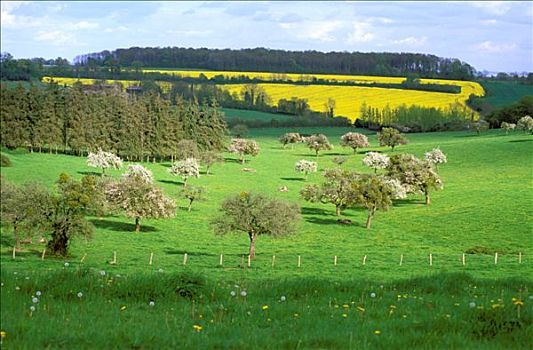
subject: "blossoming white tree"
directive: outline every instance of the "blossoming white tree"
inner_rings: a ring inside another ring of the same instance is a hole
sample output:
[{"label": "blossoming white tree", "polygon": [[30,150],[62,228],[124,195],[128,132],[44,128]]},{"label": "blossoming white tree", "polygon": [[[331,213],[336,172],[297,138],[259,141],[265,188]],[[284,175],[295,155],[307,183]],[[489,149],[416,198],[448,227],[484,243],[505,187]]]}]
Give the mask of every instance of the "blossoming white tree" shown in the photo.
[{"label": "blossoming white tree", "polygon": [[283,148],[285,148],[287,144],[291,144],[291,149],[294,143],[302,142],[303,140],[299,133],[286,133],[280,137],[279,140],[283,145]]},{"label": "blossoming white tree", "polygon": [[200,175],[200,166],[198,161],[194,158],[187,158],[187,159],[175,162],[169,170],[170,173],[175,176],[181,176],[184,182],[184,187],[187,187],[187,182],[190,177],[194,177],[198,178]]},{"label": "blossoming white tree", "polygon": [[153,178],[151,172],[140,165],[130,165],[127,171],[120,180],[109,182],[106,187],[106,196],[108,200],[113,206],[122,211],[129,217],[135,219],[135,231],[140,232],[141,226],[140,221],[144,218],[152,218],[154,219],[166,217],[170,217],[175,215],[176,203],[170,198],[164,195],[163,191],[153,184]]},{"label": "blossoming white tree", "polygon": [[382,169],[386,168],[389,164],[390,159],[386,154],[382,154],[377,152],[368,152],[365,156],[362,161],[364,165],[374,169],[376,173],[378,169]]},{"label": "blossoming white tree", "polygon": [[357,148],[359,148],[368,147],[369,145],[368,139],[366,135],[359,133],[348,132],[341,137],[341,145],[344,147],[351,147],[355,153],[353,154],[357,153]]},{"label": "blossoming white tree", "polygon": [[333,149],[333,147],[330,143],[327,137],[323,134],[317,134],[310,136],[305,139],[307,144],[309,148],[315,151],[317,157],[318,157],[319,151],[322,150],[329,150]]},{"label": "blossoming white tree", "polygon": [[501,128],[505,130],[506,134],[510,133],[508,132],[516,129],[516,124],[512,123],[508,123],[504,121],[501,124]]},{"label": "blossoming white tree", "polygon": [[434,148],[434,149],[430,151],[425,153],[424,159],[429,162],[435,165],[436,169],[438,169],[438,164],[443,164],[447,162],[447,158],[445,154],[438,148]]},{"label": "blossoming white tree", "polygon": [[95,153],[89,152],[87,159],[87,165],[91,167],[100,168],[102,169],[102,174],[105,174],[105,170],[108,168],[112,168],[117,169],[121,168],[123,163],[121,158],[110,152],[105,152],[100,149]]},{"label": "blossoming white tree", "polygon": [[228,152],[239,154],[240,160],[243,165],[245,162],[245,155],[250,155],[254,157],[258,155],[260,150],[259,146],[255,140],[251,140],[239,138],[235,138],[231,140],[231,143],[228,148]]},{"label": "blossoming white tree", "polygon": [[308,174],[312,172],[317,172],[317,163],[312,161],[304,160],[299,160],[295,165],[295,169],[297,172],[304,173],[304,179],[307,179]]},{"label": "blossoming white tree", "polygon": [[523,130],[526,132],[532,132],[533,130],[533,119],[531,116],[527,115],[518,120],[516,128]]}]

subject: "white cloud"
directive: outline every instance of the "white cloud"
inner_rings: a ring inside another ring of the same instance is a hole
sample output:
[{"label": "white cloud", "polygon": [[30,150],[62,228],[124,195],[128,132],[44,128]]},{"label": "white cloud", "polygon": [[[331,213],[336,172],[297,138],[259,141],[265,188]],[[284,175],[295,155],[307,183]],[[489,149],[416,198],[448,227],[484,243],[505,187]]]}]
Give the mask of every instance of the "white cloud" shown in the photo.
[{"label": "white cloud", "polygon": [[116,27],[111,27],[104,29],[105,34],[106,33],[109,33],[124,32],[128,30],[128,28],[124,26],[120,26]]},{"label": "white cloud", "polygon": [[33,18],[28,16],[23,16],[15,15],[14,12],[18,9],[24,6],[31,4],[31,1],[0,1],[0,9],[1,27],[4,28],[31,27],[37,26],[39,21],[37,21]]},{"label": "white cloud", "polygon": [[485,19],[487,20],[482,20],[479,22],[483,25],[490,26],[490,25],[494,25],[498,24],[498,20],[494,19]]},{"label": "white cloud", "polygon": [[473,6],[479,8],[489,13],[500,16],[505,14],[510,10],[511,6],[508,2],[509,1],[475,1],[473,2],[468,2]]},{"label": "white cloud", "polygon": [[372,41],[376,38],[376,34],[372,31],[372,27],[370,23],[364,22],[357,22],[353,24],[353,31],[348,35],[347,42],[349,44],[356,44],[368,42]]},{"label": "white cloud", "polygon": [[213,32],[210,30],[201,31],[197,30],[167,30],[166,33],[171,34],[182,36],[190,37],[199,36],[203,36],[211,34]]},{"label": "white cloud", "polygon": [[410,36],[402,39],[394,40],[393,39],[393,44],[405,46],[410,47],[419,47],[424,45],[427,41],[427,37],[423,36],[424,37],[418,37]]},{"label": "white cloud", "polygon": [[69,44],[73,43],[74,36],[70,33],[59,30],[54,30],[52,31],[39,31],[35,39],[35,40],[43,42],[47,42],[54,45],[60,45]]},{"label": "white cloud", "polygon": [[331,42],[336,40],[336,35],[335,37],[334,32],[342,28],[345,25],[340,21],[309,21],[311,22],[293,23],[280,23],[279,26],[284,29],[295,34],[298,38],[315,40],[323,42]]},{"label": "white cloud", "polygon": [[70,27],[74,30],[95,29],[99,27],[99,24],[94,22],[90,22],[83,20],[81,21],[80,21],[71,25]]},{"label": "white cloud", "polygon": [[367,20],[368,22],[384,24],[390,24],[396,22],[392,19],[387,17],[369,17]]},{"label": "white cloud", "polygon": [[486,41],[474,46],[474,49],[487,53],[498,53],[511,51],[515,50],[518,46],[514,43],[506,44],[497,44],[490,41]]}]

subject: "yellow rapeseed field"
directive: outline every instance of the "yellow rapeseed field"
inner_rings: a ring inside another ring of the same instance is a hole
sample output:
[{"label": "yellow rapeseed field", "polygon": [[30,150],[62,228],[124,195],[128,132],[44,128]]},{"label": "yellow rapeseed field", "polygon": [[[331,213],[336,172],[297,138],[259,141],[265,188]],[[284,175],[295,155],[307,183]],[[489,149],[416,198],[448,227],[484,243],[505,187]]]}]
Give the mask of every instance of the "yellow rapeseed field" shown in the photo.
[{"label": "yellow rapeseed field", "polygon": [[[312,110],[323,111],[328,98],[334,99],[336,103],[336,109],[335,114],[347,117],[353,121],[359,117],[361,105],[364,103],[375,108],[383,108],[387,106],[394,108],[404,104],[408,106],[413,105],[446,109],[453,105],[464,107],[469,95],[484,96],[484,91],[480,84],[475,82],[438,79],[420,79],[421,84],[444,84],[460,86],[462,92],[458,94],[424,91],[354,86],[312,85],[298,85],[267,83],[259,84],[270,98],[273,105],[282,98],[289,99],[293,97],[307,99]],[[406,79],[402,77],[363,76],[349,75],[272,73],[266,72],[205,71],[169,70],[144,69],[143,72],[155,72],[186,77],[198,78],[202,74],[210,79],[217,75],[222,75],[228,78],[243,76],[265,80],[279,80],[310,81],[314,78],[341,82],[374,83],[401,83]],[[244,84],[220,85],[231,93],[240,94],[243,90]]]}]

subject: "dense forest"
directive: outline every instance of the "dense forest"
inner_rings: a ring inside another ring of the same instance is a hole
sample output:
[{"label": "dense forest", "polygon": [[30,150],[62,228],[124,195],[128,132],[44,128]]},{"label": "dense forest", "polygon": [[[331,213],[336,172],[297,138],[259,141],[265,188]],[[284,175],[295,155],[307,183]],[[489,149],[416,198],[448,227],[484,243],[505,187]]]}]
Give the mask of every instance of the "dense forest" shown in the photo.
[{"label": "dense forest", "polygon": [[10,88],[2,84],[1,89],[2,101],[0,113],[1,131],[1,146],[9,148],[25,147],[31,151],[61,152],[82,155],[100,148],[114,152],[127,160],[174,159],[178,142],[184,139],[193,140],[201,150],[222,150],[226,134],[226,126],[223,116],[216,105],[200,105],[194,102],[178,101],[175,105],[155,94],[129,95],[117,89],[107,91],[91,92],[83,91],[81,87],[65,88],[50,83],[45,89],[31,86],[28,90],[21,86]]},{"label": "dense forest", "polygon": [[341,74],[359,74],[393,76],[404,76],[412,74],[416,74],[422,77],[433,77],[468,80],[474,77],[475,69],[468,64],[457,59],[438,57],[434,55],[411,53],[373,53],[351,52],[288,51],[260,48],[235,50],[229,49],[221,49],[165,47],[146,48],[132,47],[132,48],[79,55],[74,60],[75,64],[92,66],[105,65],[112,67],[132,67],[191,68],[217,70],[275,72],[284,73],[318,73]]}]

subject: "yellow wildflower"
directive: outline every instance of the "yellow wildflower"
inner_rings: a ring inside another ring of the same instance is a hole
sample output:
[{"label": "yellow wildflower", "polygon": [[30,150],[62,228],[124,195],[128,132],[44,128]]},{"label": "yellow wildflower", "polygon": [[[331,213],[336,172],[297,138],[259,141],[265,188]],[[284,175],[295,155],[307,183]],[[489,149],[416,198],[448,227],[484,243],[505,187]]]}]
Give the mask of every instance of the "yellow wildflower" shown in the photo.
[{"label": "yellow wildflower", "polygon": [[362,306],[357,306],[357,309],[362,312],[365,312],[365,308],[361,307]]},{"label": "yellow wildflower", "polygon": [[347,318],[349,316],[345,313],[343,313],[342,316],[343,318]]},{"label": "yellow wildflower", "polygon": [[492,304],[492,309],[501,308],[502,306],[503,305],[497,304]]},{"label": "yellow wildflower", "polygon": [[268,305],[263,305],[262,308],[262,310],[267,310],[269,308]]},{"label": "yellow wildflower", "polygon": [[203,328],[202,326],[198,325],[194,324],[196,325],[193,325],[193,329],[198,332],[200,332]]},{"label": "yellow wildflower", "polygon": [[0,331],[0,338],[5,338],[7,334],[5,331]]},{"label": "yellow wildflower", "polygon": [[380,335],[381,333],[381,331],[379,330],[375,330],[374,333],[376,335]]},{"label": "yellow wildflower", "polygon": [[519,306],[523,306],[524,304],[525,303],[521,300],[517,299],[513,301],[513,304]]},{"label": "yellow wildflower", "polygon": [[343,304],[343,308],[348,308],[351,307],[347,304]]},{"label": "yellow wildflower", "polygon": [[122,311],[126,310],[127,307],[124,305],[122,306],[121,306],[120,310]]}]

